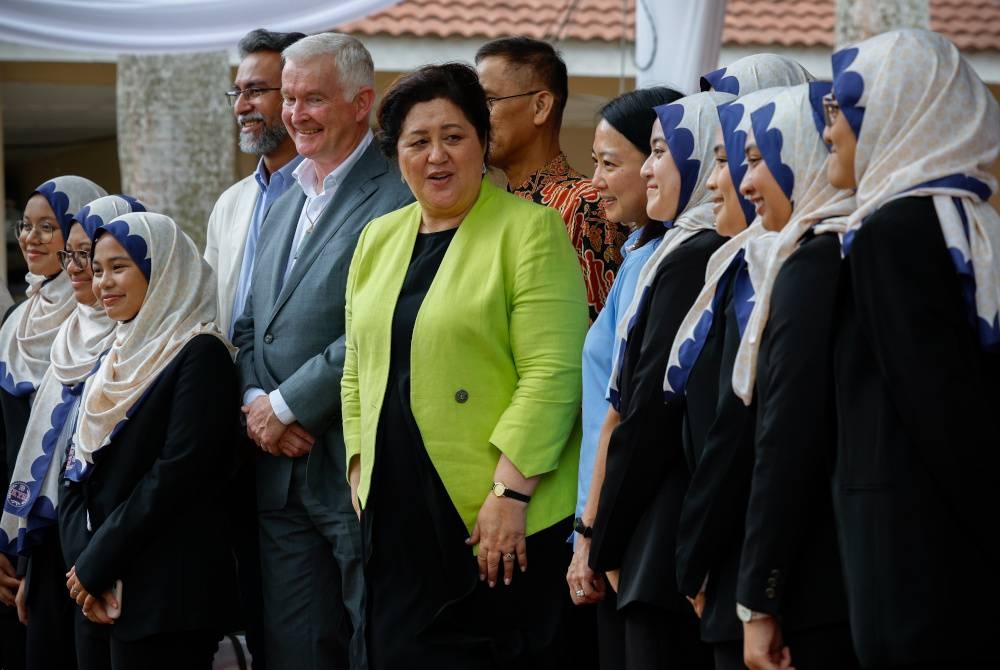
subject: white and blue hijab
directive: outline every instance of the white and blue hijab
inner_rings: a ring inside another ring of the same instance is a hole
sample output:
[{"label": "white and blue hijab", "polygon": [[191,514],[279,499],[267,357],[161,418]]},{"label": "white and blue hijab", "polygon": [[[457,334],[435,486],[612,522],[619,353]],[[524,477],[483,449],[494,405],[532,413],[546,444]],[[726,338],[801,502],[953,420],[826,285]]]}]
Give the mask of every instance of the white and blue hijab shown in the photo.
[{"label": "white and blue hijab", "polygon": [[855,162],[857,208],[848,220],[844,243],[845,253],[849,253],[851,240],[868,216],[893,199],[909,196],[932,196],[945,241],[961,281],[969,318],[984,350],[1000,351],[1000,215],[987,203],[997,184],[989,171],[1000,151],[1000,105],[949,39],[928,30],[907,29],[885,33],[833,54],[833,92],[857,139]]},{"label": "white and blue hijab", "polygon": [[[664,383],[664,397],[667,401],[684,393],[690,373],[702,350],[716,316],[724,306],[722,301],[732,283],[734,303],[740,335],[744,331],[753,305],[755,287],[760,281],[768,241],[775,236],[761,226],[751,205],[749,211],[743,206],[743,212],[748,227],[730,239],[713,254],[706,268],[705,284],[680,327],[669,354]],[[734,101],[719,105],[718,110],[727,157],[727,162],[736,192],[746,172],[745,149],[751,111],[779,94],[786,87],[773,87],[750,93]],[[749,204],[740,196],[741,205]]]},{"label": "white and blue hijab", "polygon": [[[49,353],[52,342],[62,324],[75,308],[72,286],[65,272],[61,271],[51,278],[27,273],[26,278],[28,284],[27,299],[12,312],[0,328],[0,388],[17,397],[30,396],[37,388],[50,362]],[[83,205],[108,194],[90,180],[76,176],[61,176],[45,182],[30,195],[40,194],[45,198],[56,216],[56,220],[65,239],[68,235],[73,216]]]},{"label": "white and blue hijab", "polygon": [[[101,303],[95,299],[93,304],[76,303],[75,308],[59,329],[52,344],[51,364],[39,384],[5,501],[0,526],[0,549],[25,556],[37,542],[38,531],[56,523],[58,495],[66,448],[74,423],[75,413],[85,379],[94,369],[102,353],[110,347],[115,323],[107,317]],[[91,241],[98,226],[128,212],[145,211],[145,207],[131,197],[115,195],[98,198],[82,208],[72,219],[82,226]]]},{"label": "white and blue hijab", "polygon": [[760,53],[741,58],[726,66],[702,76],[700,81],[702,91],[712,90],[739,96],[766,88],[795,85],[815,80],[813,76],[801,65],[793,60],[776,54]]},{"label": "white and blue hijab", "polygon": [[655,108],[671,156],[680,174],[681,182],[676,215],[673,221],[663,222],[667,229],[659,245],[641,270],[632,301],[617,324],[613,365],[607,398],[614,408],[619,409],[622,367],[629,336],[638,318],[645,310],[652,284],[663,261],[683,243],[699,232],[714,228],[713,196],[707,187],[707,181],[714,164],[714,140],[719,121],[716,106],[733,99],[733,95],[714,92],[701,92]]},{"label": "white and blue hijab", "polygon": [[792,205],[792,214],[784,228],[773,236],[763,264],[761,280],[755,284],[756,295],[747,326],[743,332],[733,371],[733,390],[747,406],[752,402],[760,342],[770,314],[770,302],[774,284],[781,267],[797,248],[803,235],[812,227],[818,232],[844,232],[847,218],[856,208],[852,192],[837,189],[830,185],[826,173],[827,148],[821,139],[824,125],[821,99],[830,89],[830,83],[813,82],[786,89],[773,99],[751,110],[751,123],[758,148],[769,170]]},{"label": "white and blue hijab", "polygon": [[127,252],[149,281],[146,297],[137,315],[129,321],[116,323],[112,344],[95,371],[87,380],[82,395],[78,417],[66,466],[66,477],[77,481],[87,476],[94,454],[107,445],[138,408],[147,391],[186,343],[198,335],[207,334],[216,337],[234,351],[218,328],[214,273],[189,237],[168,216],[151,213],[129,213],[97,227],[95,246],[103,235],[112,235]]}]

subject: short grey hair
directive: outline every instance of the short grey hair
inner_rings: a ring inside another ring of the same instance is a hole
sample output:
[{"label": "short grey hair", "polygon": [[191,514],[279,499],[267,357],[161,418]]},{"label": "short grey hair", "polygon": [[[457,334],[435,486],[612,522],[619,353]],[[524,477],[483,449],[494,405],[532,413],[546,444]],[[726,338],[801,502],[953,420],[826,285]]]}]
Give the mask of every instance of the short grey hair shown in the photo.
[{"label": "short grey hair", "polygon": [[305,37],[285,49],[282,54],[285,61],[291,61],[301,64],[322,56],[330,56],[334,61],[339,81],[344,90],[346,99],[351,100],[364,86],[374,88],[374,67],[371,55],[361,41],[349,35],[338,33],[328,32]]}]

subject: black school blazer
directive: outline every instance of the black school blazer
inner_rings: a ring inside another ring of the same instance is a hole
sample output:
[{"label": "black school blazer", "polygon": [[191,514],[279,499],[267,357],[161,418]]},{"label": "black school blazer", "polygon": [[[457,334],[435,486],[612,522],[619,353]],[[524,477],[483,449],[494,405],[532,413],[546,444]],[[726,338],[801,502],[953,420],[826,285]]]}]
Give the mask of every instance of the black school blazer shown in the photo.
[{"label": "black school blazer", "polygon": [[[60,504],[60,532],[67,566],[75,566],[82,585],[94,595],[110,590],[117,579],[123,580],[122,615],[112,627],[112,635],[123,640],[134,640],[160,633],[205,629],[223,632],[232,622],[237,598],[234,560],[228,541],[225,500],[235,463],[234,422],[238,421],[239,409],[236,370],[223,343],[213,336],[198,335],[186,344],[148,390],[131,417],[107,446],[97,452],[88,478],[80,483],[64,482]],[[87,513],[93,530],[87,531]]]}]

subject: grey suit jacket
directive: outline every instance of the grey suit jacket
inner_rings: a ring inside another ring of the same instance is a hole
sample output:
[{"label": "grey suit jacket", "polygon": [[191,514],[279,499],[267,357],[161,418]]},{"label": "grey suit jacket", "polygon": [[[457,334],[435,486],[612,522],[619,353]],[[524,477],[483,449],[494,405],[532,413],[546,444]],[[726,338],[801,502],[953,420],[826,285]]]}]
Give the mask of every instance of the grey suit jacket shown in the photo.
[{"label": "grey suit jacket", "polygon": [[[334,197],[316,223],[285,283],[281,284],[295,230],[305,198],[301,188],[293,187],[275,202],[268,213],[260,235],[251,288],[243,315],[237,320],[232,341],[239,350],[237,360],[242,390],[255,386],[269,392],[277,388],[300,424],[316,438],[307,466],[307,479],[312,493],[333,509],[353,514],[345,472],[340,407],[340,382],[344,363],[345,297],[348,271],[360,232],[369,221],[412,202],[414,197],[402,181],[397,166],[383,157],[373,141],[345,178]],[[257,463],[257,494],[259,511],[282,509],[286,505],[293,459],[262,454]]]}]

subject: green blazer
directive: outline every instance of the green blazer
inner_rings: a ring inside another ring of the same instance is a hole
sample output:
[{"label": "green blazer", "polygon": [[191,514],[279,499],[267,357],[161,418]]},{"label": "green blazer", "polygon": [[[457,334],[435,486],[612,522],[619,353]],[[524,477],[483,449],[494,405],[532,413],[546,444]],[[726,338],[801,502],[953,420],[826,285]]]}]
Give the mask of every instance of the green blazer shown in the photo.
[{"label": "green blazer", "polygon": [[[588,306],[579,264],[558,212],[511,195],[483,180],[479,197],[456,233],[416,317],[411,346],[411,408],[431,460],[470,533],[493,480],[493,473],[502,452],[527,477],[542,475],[527,511],[527,534],[535,533],[574,513],[580,437],[581,354],[588,323]],[[420,205],[415,203],[372,221],[361,234],[349,272],[346,301],[346,356],[341,390],[346,458],[361,456],[360,502],[366,504],[376,452],[376,433],[388,378],[392,317],[421,221]]]}]

